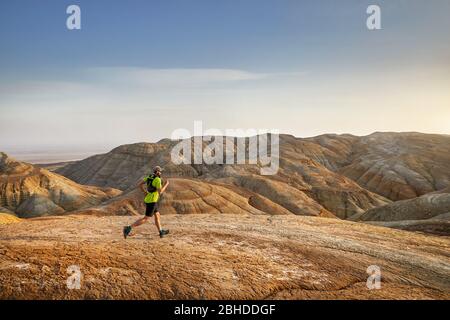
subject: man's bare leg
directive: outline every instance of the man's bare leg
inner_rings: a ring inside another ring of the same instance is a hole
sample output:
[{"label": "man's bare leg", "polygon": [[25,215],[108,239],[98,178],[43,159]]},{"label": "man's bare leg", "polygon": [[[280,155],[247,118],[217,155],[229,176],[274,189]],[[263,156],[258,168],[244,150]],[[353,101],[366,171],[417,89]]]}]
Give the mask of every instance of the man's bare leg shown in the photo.
[{"label": "man's bare leg", "polygon": [[161,229],[160,214],[161,213],[157,212],[155,214],[155,224],[158,230],[158,232],[161,232],[162,228]]},{"label": "man's bare leg", "polygon": [[133,228],[141,225],[147,222],[149,217],[148,216],[144,216],[144,217],[139,219],[132,224],[131,227]]},{"label": "man's bare leg", "polygon": [[[126,238],[130,233],[132,229],[143,224],[148,221],[149,217],[148,216],[144,216],[144,217],[139,219],[136,221],[130,226],[128,226],[124,227],[124,237]],[[153,215],[155,215],[155,226],[156,226],[161,237],[168,234],[169,232],[168,230],[164,230],[161,228],[160,215],[160,214],[161,213],[157,212]]]},{"label": "man's bare leg", "polygon": [[169,234],[169,230],[166,230],[162,229],[160,219],[160,214],[161,213],[157,212],[155,214],[155,224],[159,232],[161,238],[168,234]]},{"label": "man's bare leg", "polygon": [[132,229],[133,228],[141,225],[148,221],[149,217],[148,216],[144,216],[144,217],[139,219],[136,221],[131,225],[130,226],[126,226],[123,228],[123,232],[124,238],[128,238],[126,237],[131,233]]}]

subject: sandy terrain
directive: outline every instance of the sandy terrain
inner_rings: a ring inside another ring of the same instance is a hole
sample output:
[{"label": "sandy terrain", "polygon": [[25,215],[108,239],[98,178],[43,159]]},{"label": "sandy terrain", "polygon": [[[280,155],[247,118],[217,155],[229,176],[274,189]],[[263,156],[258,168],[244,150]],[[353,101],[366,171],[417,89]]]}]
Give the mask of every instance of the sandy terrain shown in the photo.
[{"label": "sandy terrain", "polygon": [[21,221],[21,219],[12,214],[6,213],[4,213],[0,212],[0,225],[2,224],[6,224],[15,223]]},{"label": "sandy terrain", "polygon": [[[164,225],[172,234],[161,240],[150,223],[136,230],[134,236],[126,240],[121,235],[122,226],[133,221],[137,217],[104,217],[72,216],[37,218],[6,225],[0,225],[0,299],[387,299],[450,299],[450,239],[327,218],[286,216],[208,214],[204,215],[166,215],[162,217]],[[378,265],[382,271],[381,290],[366,288],[367,269],[371,265]],[[80,289],[68,289],[66,282],[70,275],[66,269],[72,265],[78,265],[82,274]]]}]

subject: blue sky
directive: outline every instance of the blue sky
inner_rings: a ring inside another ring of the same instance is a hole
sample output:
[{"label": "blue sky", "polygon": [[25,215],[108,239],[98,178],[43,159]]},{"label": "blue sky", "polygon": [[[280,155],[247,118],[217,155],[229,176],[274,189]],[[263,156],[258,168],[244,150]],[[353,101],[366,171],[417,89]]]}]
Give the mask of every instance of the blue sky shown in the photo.
[{"label": "blue sky", "polygon": [[[49,0],[33,1],[0,1],[0,149],[86,148],[110,148],[122,143],[159,140],[178,128],[192,129],[194,120],[204,120],[204,127],[274,129],[300,136],[309,136],[332,132],[363,135],[376,131],[418,131],[450,134],[450,63],[450,2],[446,0],[421,1],[413,0],[370,1],[358,0],[328,1],[248,0],[108,1],[104,0],[74,1]],[[366,28],[366,7],[377,3],[382,9],[382,30],[370,31]],[[69,31],[66,27],[66,7],[74,3],[81,7],[82,30]]]}]

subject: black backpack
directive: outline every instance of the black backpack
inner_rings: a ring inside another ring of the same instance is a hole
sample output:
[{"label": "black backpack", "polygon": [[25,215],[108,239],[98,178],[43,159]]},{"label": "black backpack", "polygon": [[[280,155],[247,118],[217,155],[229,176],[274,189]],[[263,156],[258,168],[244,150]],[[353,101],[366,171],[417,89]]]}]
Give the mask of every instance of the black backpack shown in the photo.
[{"label": "black backpack", "polygon": [[152,184],[154,180],[156,177],[157,176],[153,175],[153,174],[148,176],[146,181],[147,187],[147,191],[150,193],[157,191],[157,190]]}]

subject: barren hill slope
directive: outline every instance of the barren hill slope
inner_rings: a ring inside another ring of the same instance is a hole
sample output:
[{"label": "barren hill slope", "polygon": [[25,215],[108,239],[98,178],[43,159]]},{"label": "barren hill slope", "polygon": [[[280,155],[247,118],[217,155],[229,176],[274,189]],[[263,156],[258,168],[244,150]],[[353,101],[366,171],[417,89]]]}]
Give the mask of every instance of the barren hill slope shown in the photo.
[{"label": "barren hill slope", "polygon": [[[334,172],[315,160],[305,155],[301,146],[296,143],[297,139],[289,136],[280,136],[280,168],[277,174],[272,176],[260,176],[260,166],[251,164],[241,165],[176,165],[171,162],[170,152],[177,141],[165,140],[157,144],[143,143],[121,146],[106,154],[93,156],[89,158],[66,166],[57,171],[75,181],[103,187],[115,187],[125,190],[133,188],[143,175],[150,172],[152,167],[157,164],[162,165],[167,169],[165,175],[169,177],[190,178],[200,179],[205,182],[216,182],[228,185],[232,188],[239,188],[250,193],[257,194],[284,208],[292,213],[300,215],[321,215],[324,210],[330,212],[339,218],[346,218],[357,213],[361,213],[371,208],[389,203],[387,199],[366,190],[350,179]],[[300,142],[308,146],[312,144],[308,142]],[[313,146],[321,149],[325,149],[317,144]]]},{"label": "barren hill slope", "polygon": [[[230,187],[229,185],[203,181],[199,179],[174,178],[170,180],[171,184],[159,202],[159,207],[162,214],[212,214],[216,213],[253,214],[263,214],[278,215],[293,214],[290,211],[259,194],[251,192],[245,189],[236,187]],[[145,211],[143,200],[144,195],[139,189],[133,189],[119,196],[109,200],[98,206],[90,208],[88,212],[94,215],[142,215]],[[307,202],[305,204],[304,214],[307,215],[310,209],[319,216],[328,217],[335,217],[334,215],[305,196]],[[81,212],[86,212],[86,210],[81,210]]]},{"label": "barren hill slope", "polygon": [[103,201],[120,194],[120,191],[112,188],[103,188],[80,185],[62,176],[26,163],[17,161],[9,157],[5,153],[0,153],[0,206],[16,213],[21,217],[29,217],[53,214],[60,214],[66,212],[97,205]]},{"label": "barren hill slope", "polygon": [[355,221],[376,222],[377,224],[396,228],[414,231],[419,231],[444,235],[450,235],[450,187],[440,191],[429,193],[419,197],[411,199],[399,201],[380,207],[371,209],[362,214],[357,214],[349,219]]},{"label": "barren hill slope", "polygon": [[319,144],[326,149],[318,156],[318,160],[331,169],[350,178],[366,189],[395,201],[413,198],[431,192],[440,190],[450,185],[450,136],[444,135],[413,133],[382,133],[378,132],[364,137],[358,137],[347,135],[324,135],[306,140]]},{"label": "barren hill slope", "polygon": [[[37,218],[10,225],[0,225],[0,299],[313,299],[450,299],[450,240],[341,220],[289,215],[207,215],[168,215],[163,217],[163,225],[171,230],[171,234],[162,240],[157,236],[153,225],[141,226],[130,239],[124,240],[121,234],[122,226],[131,222],[133,217],[110,217],[72,216]],[[374,265],[381,267],[381,289],[369,290],[366,286],[368,267]],[[81,270],[81,289],[67,289],[69,266]]]},{"label": "barren hill slope", "polygon": [[360,216],[358,220],[367,221],[390,221],[413,220],[421,220],[433,218],[450,212],[450,187],[441,191],[429,193],[419,197],[407,200],[399,201],[383,206],[369,210]]},{"label": "barren hill slope", "polygon": [[21,221],[21,219],[12,214],[8,213],[6,213],[0,212],[0,225],[3,224],[15,223]]}]

